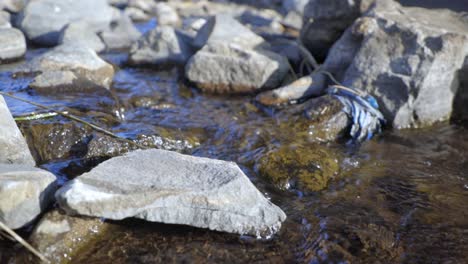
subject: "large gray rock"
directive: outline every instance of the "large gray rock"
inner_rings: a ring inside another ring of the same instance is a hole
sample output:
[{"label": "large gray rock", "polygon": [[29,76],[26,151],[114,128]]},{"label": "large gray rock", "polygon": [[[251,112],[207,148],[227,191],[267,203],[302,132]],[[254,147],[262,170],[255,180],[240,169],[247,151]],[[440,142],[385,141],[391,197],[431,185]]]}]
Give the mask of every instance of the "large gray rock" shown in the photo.
[{"label": "large gray rock", "polygon": [[4,222],[7,226],[14,229],[22,227],[36,218],[49,204],[55,190],[56,177],[51,173],[38,168],[34,168],[28,165],[6,164],[0,164],[0,221]]},{"label": "large gray rock", "polygon": [[5,11],[1,10],[0,11],[0,29],[5,28],[11,28],[11,22],[10,24],[11,17],[9,13]]},{"label": "large gray rock", "polygon": [[175,224],[182,224],[214,230],[234,233],[256,235],[270,235],[279,229],[286,216],[283,211],[265,198],[254,186],[236,164],[228,162],[184,155],[173,152],[153,149],[154,150],[136,151],[124,156],[111,159],[99,165],[91,171],[80,176],[69,182],[56,192],[56,197],[60,206],[68,212],[78,214],[116,219],[134,217],[152,221]]},{"label": "large gray rock", "polygon": [[25,38],[22,32],[14,28],[0,28],[0,63],[15,60],[23,57],[26,51],[26,43]]},{"label": "large gray rock", "polygon": [[158,23],[158,25],[168,25],[175,26],[179,25],[181,21],[180,20],[179,16],[174,8],[167,3],[161,2],[160,2],[155,5],[154,12],[155,15]]},{"label": "large gray rock", "polygon": [[363,89],[376,97],[380,105],[381,110],[390,124],[397,128],[415,127],[432,124],[438,121],[448,119],[451,115],[454,97],[458,89],[460,81],[459,72],[468,53],[468,19],[466,14],[453,12],[448,10],[431,10],[419,8],[405,8],[392,1],[377,1],[376,5],[364,16],[356,21],[353,25],[334,46],[330,51],[330,55],[325,62],[324,68],[332,72],[347,86]]},{"label": "large gray rock", "polygon": [[96,30],[106,28],[109,24],[112,18],[112,10],[106,0],[82,0],[78,1],[74,0],[35,0],[29,2],[21,14],[19,24],[22,30],[29,39],[39,44],[46,45],[54,45],[58,44],[60,33],[68,24],[74,21],[83,20],[88,21]]},{"label": "large gray rock", "polygon": [[8,12],[16,13],[20,12],[25,6],[29,0],[2,0],[0,3],[0,9],[4,9],[10,11]]},{"label": "large gray rock", "polygon": [[325,58],[329,49],[335,41],[339,39],[341,35],[361,14],[367,10],[374,0],[358,0],[354,1],[344,0],[310,0],[308,4],[304,7],[303,25],[301,35],[301,39],[304,44],[312,53],[316,57],[321,60]]},{"label": "large gray rock", "polygon": [[31,154],[27,144],[16,124],[2,96],[0,96],[0,163],[9,163],[24,164],[34,166],[35,162]]},{"label": "large gray rock", "polygon": [[189,58],[193,54],[188,37],[179,31],[169,26],[158,26],[141,37],[136,43],[132,45],[129,56],[129,62],[134,65],[143,65],[147,64],[152,65],[169,65],[176,64],[180,65],[186,63]]},{"label": "large gray rock", "polygon": [[90,22],[82,20],[70,23],[62,32],[59,38],[59,44],[80,44],[89,47],[98,53],[104,51],[106,47],[102,40],[97,34],[96,30]]},{"label": "large gray rock", "polygon": [[267,50],[268,46],[262,38],[251,31],[229,16],[224,16],[218,15],[208,20],[204,26],[200,29],[194,41],[196,46],[205,45],[189,61],[185,68],[185,73],[187,78],[201,89],[205,91],[221,93],[245,93],[257,91],[263,89],[276,88],[281,82],[289,69],[287,58]]},{"label": "large gray rock", "polygon": [[[31,63],[24,67],[19,69],[20,72],[42,72],[43,74],[47,72],[61,72],[59,71],[71,72],[75,75],[76,79],[69,76],[69,78],[63,78],[66,74],[58,75],[55,73],[49,73],[49,77],[53,76],[60,77],[54,80],[49,80],[43,76],[38,76],[33,83],[42,89],[46,88],[48,83],[54,84],[51,90],[55,87],[66,88],[73,90],[76,88],[78,90],[98,88],[109,88],[114,75],[114,71],[113,67],[98,56],[94,50],[82,44],[69,44],[61,45],[34,59]],[[58,80],[63,80],[63,83],[58,82]]]},{"label": "large gray rock", "polygon": [[138,30],[133,24],[129,16],[123,12],[118,14],[118,18],[112,22],[109,28],[100,33],[102,39],[106,45],[108,49],[120,49],[129,48],[136,40],[140,38],[141,34]]}]

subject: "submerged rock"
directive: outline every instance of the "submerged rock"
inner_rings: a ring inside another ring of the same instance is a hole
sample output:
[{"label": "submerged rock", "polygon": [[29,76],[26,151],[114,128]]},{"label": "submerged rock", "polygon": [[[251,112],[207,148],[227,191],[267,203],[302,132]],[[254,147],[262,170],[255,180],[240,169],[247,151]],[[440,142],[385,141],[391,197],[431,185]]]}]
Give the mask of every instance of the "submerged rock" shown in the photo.
[{"label": "submerged rock", "polygon": [[265,198],[254,186],[236,164],[223,161],[189,156],[162,150],[146,150],[133,152],[125,156],[114,158],[99,165],[91,171],[82,175],[67,183],[56,193],[56,197],[61,207],[70,213],[101,217],[112,219],[121,219],[132,217],[153,221],[176,224],[182,224],[214,230],[241,234],[258,235],[270,235],[279,229],[286,216],[283,211]]},{"label": "submerged rock", "polygon": [[103,29],[108,26],[112,18],[112,10],[106,0],[82,0],[78,1],[72,0],[35,0],[28,3],[20,16],[19,26],[28,38],[36,43],[44,45],[54,45],[58,44],[60,33],[69,23],[80,20],[88,21],[96,30]]},{"label": "submerged rock", "polygon": [[132,45],[129,56],[129,62],[133,65],[154,65],[159,66],[174,65],[181,65],[185,63],[193,53],[189,40],[189,38],[179,31],[169,26],[158,26],[141,37],[136,43]]},{"label": "submerged rock", "polygon": [[268,152],[261,158],[257,164],[257,169],[259,173],[271,181],[281,189],[297,188],[301,190],[310,191],[319,191],[325,189],[329,181],[339,172],[339,165],[336,157],[331,154],[330,150],[325,147],[318,145],[311,145],[307,147],[303,146],[286,146]]},{"label": "submerged rock", "polygon": [[[354,24],[333,47],[325,63],[324,68],[328,69],[340,79],[345,86],[361,89],[374,96],[378,101],[382,112],[391,125],[397,128],[415,127],[432,124],[438,121],[449,119],[452,111],[454,97],[460,85],[460,78],[458,74],[468,53],[468,21],[466,15],[446,10],[431,10],[419,8],[401,7],[398,3],[391,1],[377,1],[376,5],[364,16],[358,20]],[[340,54],[345,54],[344,59]]]},{"label": "submerged rock", "polygon": [[0,163],[9,163],[24,164],[34,166],[35,162],[31,154],[27,144],[16,124],[2,96],[0,96]]},{"label": "submerged rock", "polygon": [[0,220],[11,228],[16,229],[24,226],[36,218],[49,204],[55,190],[55,186],[56,177],[51,173],[38,168],[34,168],[28,165],[6,164],[0,164]]},{"label": "submerged rock", "polygon": [[13,28],[0,28],[0,63],[16,60],[23,57],[26,52],[26,43],[25,38],[22,32],[17,29]]}]

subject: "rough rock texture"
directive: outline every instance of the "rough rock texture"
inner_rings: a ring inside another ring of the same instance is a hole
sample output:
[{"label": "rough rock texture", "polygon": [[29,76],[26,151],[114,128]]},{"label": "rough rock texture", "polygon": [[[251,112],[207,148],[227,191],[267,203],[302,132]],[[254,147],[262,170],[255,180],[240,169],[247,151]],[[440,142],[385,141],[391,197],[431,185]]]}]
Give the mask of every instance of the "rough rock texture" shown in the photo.
[{"label": "rough rock texture", "polygon": [[279,229],[286,216],[283,211],[266,199],[253,185],[237,165],[228,162],[189,156],[162,150],[134,151],[126,156],[114,158],[98,165],[95,169],[76,178],[65,185],[56,193],[56,197],[61,207],[71,213],[117,219],[135,217],[153,221],[176,224],[182,224],[214,230],[234,233],[256,235],[269,235]]},{"label": "rough rock texture", "polygon": [[17,13],[21,11],[25,6],[29,0],[2,0],[0,3],[0,9],[4,9],[8,11],[13,13]]},{"label": "rough rock texture", "polygon": [[0,28],[0,63],[11,61],[23,57],[26,51],[26,43],[25,38],[22,32],[17,29],[13,28]]},{"label": "rough rock texture", "polygon": [[10,227],[14,229],[22,227],[30,222],[46,208],[51,200],[56,187],[55,183],[56,177],[52,174],[46,171],[26,165],[8,164],[0,164],[0,220]]},{"label": "rough rock texture", "polygon": [[187,62],[187,61],[193,53],[187,36],[175,29],[169,26],[158,26],[141,37],[131,48],[129,56],[129,62],[134,65],[143,65],[147,64],[152,65],[168,65],[177,64],[181,65]]},{"label": "rough rock texture", "polygon": [[109,230],[110,226],[101,219],[69,216],[56,209],[45,214],[35,228],[29,239],[31,244],[48,259],[55,263],[62,263],[71,260],[71,256],[103,233]]},{"label": "rough rock texture", "polygon": [[63,31],[60,36],[59,41],[60,44],[66,44],[70,43],[75,44],[80,44],[89,47],[95,51],[99,53],[105,50],[105,45],[97,34],[92,24],[87,21],[80,20],[82,21],[73,22],[68,25]]},{"label": "rough rock texture", "polygon": [[297,29],[301,29],[303,22],[304,9],[309,0],[286,0],[282,2],[282,7],[286,15],[283,21],[283,23],[289,26]]},{"label": "rough rock texture", "polygon": [[2,96],[0,96],[0,163],[9,163],[24,164],[34,166],[35,162],[32,157],[27,144],[16,124]]},{"label": "rough rock texture", "polygon": [[[77,78],[76,82],[78,86],[76,87],[84,87],[93,88],[100,87],[108,89],[112,81],[114,74],[114,70],[112,66],[104,61],[97,55],[95,51],[88,47],[80,44],[73,45],[69,44],[59,46],[36,58],[27,66],[18,70],[18,71],[29,72],[36,72],[69,71],[74,73]],[[72,85],[76,85],[74,81]]]},{"label": "rough rock texture", "polygon": [[339,39],[341,35],[361,14],[367,10],[374,0],[358,0],[354,1],[344,0],[310,0],[304,9],[303,25],[301,35],[301,39],[304,44],[312,53],[317,59],[324,60],[329,49],[335,41]]},{"label": "rough rock texture", "polygon": [[[74,91],[83,90],[87,87],[77,87],[80,85],[72,85],[78,80],[77,76],[73,72],[69,71],[49,71],[41,74],[35,77],[33,81],[29,85],[29,87],[40,93],[45,94],[53,94],[57,92],[62,92],[74,90]],[[70,89],[71,86],[74,89]]]},{"label": "rough rock texture", "polygon": [[354,24],[333,47],[324,67],[332,72],[347,86],[362,89],[376,97],[380,105],[380,109],[389,123],[397,128],[415,127],[432,124],[438,121],[448,119],[451,115],[454,97],[460,85],[460,78],[458,74],[468,53],[468,17],[462,13],[456,13],[446,10],[432,10],[417,8],[403,8],[398,3],[391,1],[377,1],[376,5],[364,16],[358,20]]},{"label": "rough rock texture", "polygon": [[96,29],[104,29],[110,23],[112,16],[112,10],[106,0],[82,0],[78,1],[72,0],[35,0],[29,2],[21,14],[19,24],[22,30],[29,39],[39,44],[46,45],[55,45],[59,42],[60,32],[65,26],[74,21],[83,20],[88,22]]},{"label": "rough rock texture", "polygon": [[176,26],[180,24],[180,19],[177,13],[174,9],[173,7],[166,3],[162,2],[158,2],[155,6],[154,11],[158,24],[159,25],[167,25]]},{"label": "rough rock texture", "polygon": [[102,39],[106,45],[108,49],[118,49],[129,48],[142,34],[136,29],[128,15],[124,13],[120,13],[117,19],[111,23],[109,28],[100,33]]},{"label": "rough rock texture", "polygon": [[274,88],[278,86],[283,79],[289,69],[287,59],[282,56],[264,49],[268,47],[262,38],[251,31],[229,16],[222,16],[218,15],[209,19],[205,25],[200,29],[194,41],[196,46],[204,46],[201,50],[196,53],[188,62],[185,69],[186,77],[204,91],[223,93],[244,93],[256,91],[265,88]]}]

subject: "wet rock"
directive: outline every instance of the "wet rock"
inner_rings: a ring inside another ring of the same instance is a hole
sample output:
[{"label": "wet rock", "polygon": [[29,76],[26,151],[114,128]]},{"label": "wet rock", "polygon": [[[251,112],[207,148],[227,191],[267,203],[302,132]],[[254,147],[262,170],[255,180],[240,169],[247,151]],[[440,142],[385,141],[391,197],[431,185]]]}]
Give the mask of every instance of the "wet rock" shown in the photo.
[{"label": "wet rock", "polygon": [[16,124],[2,96],[0,96],[0,163],[8,163],[25,164],[30,166],[34,166],[35,162],[31,154],[27,144]]},{"label": "wet rock", "polygon": [[281,210],[266,199],[253,185],[236,164],[228,162],[189,156],[162,150],[146,150],[133,152],[125,156],[111,159],[99,165],[91,171],[76,178],[62,187],[56,194],[60,206],[70,213],[74,213],[116,219],[132,217],[153,221],[176,224],[182,224],[214,230],[234,233],[256,235],[270,235],[279,229],[286,216]]},{"label": "wet rock", "polygon": [[60,44],[67,44],[69,43],[74,44],[78,44],[89,47],[98,53],[105,50],[105,45],[93,27],[93,25],[87,21],[82,20],[82,21],[73,22],[68,25],[63,31],[60,36],[59,41]]},{"label": "wet rock", "polygon": [[[391,1],[377,1],[376,6],[356,22],[335,45],[330,52],[333,56],[328,58],[324,65],[331,65],[335,67],[332,72],[345,72],[341,79],[345,86],[353,87],[364,90],[377,98],[382,112],[389,123],[397,128],[415,127],[429,125],[439,121],[448,119],[452,113],[453,99],[460,85],[460,78],[457,73],[462,69],[465,58],[468,54],[468,25],[466,15],[446,10],[432,10],[417,8],[401,7],[398,3]],[[343,47],[347,47],[345,59],[341,57]]]},{"label": "wet rock", "polygon": [[332,154],[330,150],[320,145],[311,145],[307,147],[303,146],[286,145],[276,149],[272,150],[265,154],[258,162],[256,166],[259,173],[268,179],[280,189],[284,189],[295,188],[306,191],[319,191],[325,189],[329,181],[339,172],[339,165],[336,157]]},{"label": "wet rock", "polygon": [[36,218],[49,204],[55,190],[55,183],[56,177],[52,174],[44,170],[32,167],[28,165],[6,164],[0,164],[0,220],[11,228],[16,229],[24,226]]},{"label": "wet rock", "polygon": [[[49,71],[41,74],[35,77],[33,81],[29,85],[29,87],[42,94],[53,94],[58,92],[73,91],[84,91],[87,87],[86,86],[82,87],[77,83],[77,76],[73,72],[69,71]],[[69,88],[73,86],[73,89]]]},{"label": "wet rock", "polygon": [[106,0],[82,0],[78,1],[70,0],[35,0],[28,3],[22,12],[20,17],[19,26],[28,38],[36,43],[43,45],[54,45],[58,44],[60,33],[69,23],[80,20],[84,20],[90,23],[95,30],[107,28],[112,18],[112,10]]},{"label": "wet rock", "polygon": [[187,79],[194,83],[201,89],[208,92],[227,93],[245,93],[257,91],[261,89],[273,88],[279,85],[289,69],[287,59],[282,56],[265,49],[267,47],[263,39],[248,29],[232,18],[218,15],[210,19],[199,31],[194,42],[196,46],[207,44],[193,56],[186,65],[185,72]]},{"label": "wet rock", "polygon": [[193,53],[188,37],[179,31],[169,26],[158,26],[141,37],[131,48],[129,56],[129,62],[134,65],[174,65],[181,65],[185,63]]},{"label": "wet rock", "polygon": [[10,20],[11,18],[10,14],[7,12],[0,10],[0,29],[5,28],[11,28]]},{"label": "wet rock", "polygon": [[124,13],[128,16],[129,16],[132,21],[140,22],[141,21],[146,21],[151,19],[151,15],[147,14],[142,10],[134,7],[127,7],[124,9]]},{"label": "wet rock", "polygon": [[12,61],[23,57],[26,51],[26,42],[24,36],[22,32],[14,28],[0,28],[0,63]]},{"label": "wet rock", "polygon": [[308,0],[285,0],[287,1],[283,1],[283,3],[282,7],[286,14],[285,19],[284,17],[283,23],[290,27],[297,29],[302,29],[304,11],[306,4],[310,1]]},{"label": "wet rock", "polygon": [[326,58],[328,51],[335,41],[337,41],[345,30],[363,13],[367,10],[374,0],[359,0],[355,1],[341,0],[310,0],[304,8],[304,15],[303,19],[304,23],[301,34],[301,39],[304,44],[312,53],[317,59],[322,60]]},{"label": "wet rock", "polygon": [[142,34],[136,29],[128,15],[124,13],[120,13],[119,18],[111,23],[110,27],[99,34],[106,45],[108,49],[120,49],[129,48]]},{"label": "wet rock", "polygon": [[466,107],[468,100],[468,56],[465,60],[464,65],[458,74],[460,78],[460,86],[455,97],[453,105],[454,105],[454,111],[452,114],[452,119],[457,120],[461,120],[465,121],[468,120],[468,108]]},{"label": "wet rock", "polygon": [[71,260],[71,256],[87,245],[102,234],[109,230],[109,225],[105,223],[102,219],[69,216],[56,209],[45,214],[35,228],[29,239],[30,243],[48,259],[55,263],[62,263]]},{"label": "wet rock", "polygon": [[[69,44],[59,46],[36,58],[28,65],[17,70],[20,72],[48,72],[65,71],[72,72],[76,77],[76,83],[78,84],[75,88],[75,81],[71,87],[66,87],[70,90],[78,89],[82,91],[83,87],[89,89],[102,88],[109,89],[111,83],[114,75],[114,70],[112,66],[101,59],[94,50],[86,46],[78,44],[75,45]],[[68,81],[61,84],[56,81],[51,82],[55,85],[62,86],[66,86],[69,80],[69,78],[61,80]],[[38,76],[33,82],[44,84]]]},{"label": "wet rock", "polygon": [[162,2],[158,2],[155,6],[154,11],[158,24],[159,25],[165,25],[176,26],[180,24],[180,19],[177,13],[174,9],[173,7],[166,3]]}]

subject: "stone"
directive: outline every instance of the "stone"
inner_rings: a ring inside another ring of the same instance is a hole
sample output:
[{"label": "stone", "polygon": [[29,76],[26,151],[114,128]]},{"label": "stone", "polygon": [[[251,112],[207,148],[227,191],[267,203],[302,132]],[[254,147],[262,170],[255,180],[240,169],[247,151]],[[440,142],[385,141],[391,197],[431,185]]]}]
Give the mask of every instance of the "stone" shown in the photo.
[{"label": "stone", "polygon": [[101,219],[95,218],[70,216],[55,209],[44,215],[34,229],[28,240],[40,252],[48,259],[55,263],[62,263],[72,260],[72,255],[90,243],[104,233],[110,229],[110,225],[106,223]]},{"label": "stone", "polygon": [[177,13],[172,6],[164,2],[158,2],[155,6],[154,11],[157,21],[158,25],[163,25],[178,26],[180,23],[180,19]]},{"label": "stone", "polygon": [[[83,87],[89,87],[86,89],[99,88],[109,89],[114,75],[114,70],[111,64],[104,61],[98,56],[94,50],[86,46],[79,44],[73,44],[69,43],[57,47],[34,59],[27,65],[18,69],[19,72],[46,72],[67,71],[71,72],[77,77],[76,82]],[[68,83],[69,79],[61,79],[67,81],[61,84],[56,82],[52,83],[56,86],[60,85],[64,86]],[[74,81],[72,85],[76,85]],[[73,87],[69,87],[70,89],[74,89]]]},{"label": "stone", "polygon": [[269,236],[279,229],[286,216],[283,211],[268,200],[255,187],[235,163],[190,156],[168,151],[152,149],[153,150],[135,151],[121,157],[116,157],[102,163],[89,172],[82,175],[69,182],[56,192],[56,197],[60,207],[69,213],[108,218],[117,220],[132,217],[140,218],[144,220],[174,224],[182,224],[219,231],[258,236]]},{"label": "stone", "polygon": [[0,98],[0,163],[15,164],[24,164],[32,167],[36,164],[31,154],[25,139],[18,128],[9,110],[5,101],[1,95]]},{"label": "stone", "polygon": [[36,218],[50,203],[56,187],[56,177],[51,173],[41,169],[35,168],[29,165],[7,164],[0,164],[0,202],[0,220],[8,226],[13,229],[21,228]]},{"label": "stone", "polygon": [[106,0],[82,0],[78,1],[72,0],[36,0],[29,2],[21,13],[19,21],[19,25],[21,29],[25,34],[28,39],[38,44],[52,46],[57,45],[60,37],[60,33],[69,23],[80,20],[84,20],[91,24],[96,31],[104,29],[108,26],[112,18],[112,10]]},{"label": "stone", "polygon": [[23,57],[26,52],[26,43],[25,38],[22,32],[17,29],[13,28],[0,28],[0,63],[2,63],[16,60]]},{"label": "stone", "polygon": [[304,10],[303,25],[301,33],[301,41],[318,60],[324,60],[330,48],[340,37],[345,30],[362,14],[367,10],[374,0],[358,0],[354,1],[344,0],[311,0],[305,5]]},{"label": "stone", "polygon": [[36,76],[33,80],[28,86],[41,94],[54,94],[58,92],[73,91],[82,91],[88,87],[80,87],[76,82],[78,78],[73,72],[69,71],[48,71]]},{"label": "stone", "polygon": [[105,45],[93,27],[92,24],[84,20],[72,22],[64,29],[60,36],[59,41],[60,44],[65,44],[69,43],[74,44],[80,44],[88,47],[92,49],[98,53],[104,51],[106,47]]},{"label": "stone", "polygon": [[133,24],[129,16],[124,13],[120,13],[119,18],[111,23],[110,27],[99,34],[106,45],[108,49],[123,49],[128,48],[137,40],[141,37],[141,33],[138,30]]},{"label": "stone", "polygon": [[156,8],[156,1],[152,0],[129,0],[128,2],[128,6],[137,8],[145,12],[145,13],[152,14],[154,13],[154,9]]},{"label": "stone", "polygon": [[140,22],[142,21],[146,21],[151,19],[151,15],[147,14],[142,10],[134,7],[127,7],[124,9],[124,13],[131,18],[132,21]]},{"label": "stone", "polygon": [[2,0],[0,3],[0,10],[3,9],[9,11],[7,12],[17,13],[21,11],[25,6],[29,0]]},{"label": "stone", "polygon": [[283,34],[284,28],[281,23],[283,17],[278,13],[273,10],[266,9],[264,10],[249,10],[251,9],[245,11],[239,16],[237,18],[242,24],[248,27],[257,34],[267,36],[271,35],[275,36]]},{"label": "stone", "polygon": [[135,65],[184,65],[193,53],[189,38],[179,31],[170,26],[158,26],[141,37],[130,49],[129,60],[130,64]]},{"label": "stone", "polygon": [[390,125],[396,128],[404,128],[426,126],[450,118],[452,112],[454,97],[460,86],[460,78],[459,73],[468,54],[468,20],[466,14],[453,12],[448,10],[432,10],[413,7],[403,7],[394,1],[377,1],[374,7],[362,17],[356,21],[353,25],[334,46],[330,51],[330,55],[325,62],[324,68],[335,74],[338,79],[346,86],[363,90],[377,98],[381,110]]},{"label": "stone", "polygon": [[0,11],[0,29],[5,28],[11,28],[11,22],[10,24],[11,17],[9,13],[5,11],[1,10]]}]

